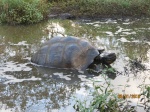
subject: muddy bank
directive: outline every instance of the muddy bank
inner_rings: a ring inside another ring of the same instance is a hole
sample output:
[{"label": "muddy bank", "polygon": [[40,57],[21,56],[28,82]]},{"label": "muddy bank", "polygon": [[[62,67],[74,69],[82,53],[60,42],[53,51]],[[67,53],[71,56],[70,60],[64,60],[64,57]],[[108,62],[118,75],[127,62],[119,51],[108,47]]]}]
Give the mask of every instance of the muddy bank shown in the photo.
[{"label": "muddy bank", "polygon": [[[58,15],[60,16],[56,16],[61,18],[61,14],[68,13],[72,16],[70,17],[79,18],[88,18],[92,19],[99,18],[117,18],[134,17],[138,18],[141,17],[150,17],[150,11],[149,1],[134,0],[118,1],[111,0],[107,1],[101,0],[82,0],[60,1],[59,0],[56,2],[52,2],[51,5],[50,11],[51,15]],[[64,17],[64,16],[62,17],[63,19]]]}]

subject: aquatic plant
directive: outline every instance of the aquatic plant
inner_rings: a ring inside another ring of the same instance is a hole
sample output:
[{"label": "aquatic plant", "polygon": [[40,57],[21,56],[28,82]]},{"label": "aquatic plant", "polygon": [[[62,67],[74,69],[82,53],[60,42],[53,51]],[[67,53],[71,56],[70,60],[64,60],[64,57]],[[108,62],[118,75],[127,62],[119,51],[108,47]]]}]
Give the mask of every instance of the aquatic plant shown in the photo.
[{"label": "aquatic plant", "polygon": [[143,106],[146,111],[146,112],[150,111],[150,85],[143,84],[138,87],[140,87],[142,92],[141,95],[142,99],[141,97],[140,102],[142,102]]},{"label": "aquatic plant", "polygon": [[[92,94],[89,94],[89,96],[92,96],[92,100],[91,100],[89,105],[87,107],[87,102],[86,100],[83,102],[77,99],[76,104],[74,106],[77,112],[112,112],[135,112],[137,107],[140,106],[141,102],[143,101],[142,106],[146,112],[148,112],[150,109],[149,104],[150,106],[150,85],[147,85],[143,84],[139,86],[141,89],[141,95],[140,93],[137,97],[136,95],[130,96],[128,97],[137,98],[141,98],[139,99],[136,106],[133,106],[129,104],[131,102],[126,99],[128,98],[124,92],[122,96],[114,92],[113,85],[111,82],[111,81],[106,75],[108,71],[110,72],[114,72],[112,68],[107,68],[109,69],[105,69],[101,75],[105,80],[104,81],[104,85],[100,85],[96,84],[98,82],[99,84],[99,81],[93,81],[94,92],[93,90]],[[125,85],[125,87],[123,88],[125,88],[129,85]]]},{"label": "aquatic plant", "polygon": [[47,0],[0,0],[0,21],[1,23],[18,24],[24,24],[35,23],[40,21],[44,19],[47,15],[48,9],[48,5]]}]

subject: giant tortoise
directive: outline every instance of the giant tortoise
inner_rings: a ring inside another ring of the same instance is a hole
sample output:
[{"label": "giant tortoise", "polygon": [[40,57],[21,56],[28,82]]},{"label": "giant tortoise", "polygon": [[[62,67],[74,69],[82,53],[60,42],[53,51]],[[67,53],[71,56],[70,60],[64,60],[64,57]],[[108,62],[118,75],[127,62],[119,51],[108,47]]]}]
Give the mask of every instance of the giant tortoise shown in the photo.
[{"label": "giant tortoise", "polygon": [[97,65],[101,63],[106,65],[110,65],[112,63],[116,60],[116,54],[114,53],[108,53],[102,56],[101,57],[101,53],[104,51],[102,49],[98,49],[93,46],[92,45],[92,44],[84,39],[82,39],[75,37],[70,36],[66,37],[61,37],[57,36],[50,39],[50,40],[43,44],[43,45],[40,50],[35,53],[32,57],[31,60],[31,62],[47,67],[64,68],[70,68],[84,71],[85,69],[89,68],[93,68]]}]

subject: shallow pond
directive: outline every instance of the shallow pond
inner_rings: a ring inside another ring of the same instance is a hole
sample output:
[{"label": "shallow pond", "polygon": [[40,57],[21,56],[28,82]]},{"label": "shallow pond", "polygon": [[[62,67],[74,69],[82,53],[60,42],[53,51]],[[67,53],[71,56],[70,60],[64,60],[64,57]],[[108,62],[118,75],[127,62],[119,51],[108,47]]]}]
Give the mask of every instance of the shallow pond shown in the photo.
[{"label": "shallow pond", "polygon": [[[117,71],[116,75],[110,73],[109,78],[114,86],[113,87],[115,93],[122,94],[140,94],[141,92],[139,85],[143,84],[148,85],[150,84],[150,19],[146,18],[142,19],[132,19],[129,18],[125,19],[120,19],[114,20],[110,19],[94,20],[96,21],[86,20],[80,20],[76,21],[66,20],[51,20],[33,25],[27,26],[11,26],[1,25],[0,28],[0,112],[68,112],[75,112],[75,109],[73,107],[77,99],[84,100],[89,100],[90,98],[88,95],[93,88],[93,81],[90,80],[99,81],[99,85],[103,85],[104,79],[101,75],[96,75],[92,72],[86,72],[71,70],[63,69],[65,70],[50,68],[45,68],[34,65],[30,61],[32,54],[36,52],[43,43],[50,38],[56,35],[65,36],[70,35],[75,36],[89,40],[95,47],[102,48],[109,52],[115,52],[117,55],[117,60],[111,66]],[[130,99],[128,100],[132,100],[132,105],[137,105],[138,98]],[[137,107],[136,111],[144,112],[144,108]],[[134,60],[131,64],[130,60]]]}]

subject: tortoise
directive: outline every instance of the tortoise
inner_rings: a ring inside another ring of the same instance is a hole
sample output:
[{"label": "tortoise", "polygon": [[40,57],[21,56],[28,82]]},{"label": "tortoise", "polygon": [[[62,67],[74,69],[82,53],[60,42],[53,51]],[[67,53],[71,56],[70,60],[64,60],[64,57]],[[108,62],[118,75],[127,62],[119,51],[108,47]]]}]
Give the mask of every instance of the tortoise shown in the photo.
[{"label": "tortoise", "polygon": [[116,54],[114,53],[110,53],[104,54],[102,57],[101,55],[104,50],[105,49],[96,49],[90,42],[86,41],[86,40],[71,36],[63,37],[56,36],[56,37],[51,38],[50,40],[43,44],[39,51],[38,51],[32,56],[31,61],[32,62],[45,67],[65,68],[75,69],[83,71],[87,69],[87,68],[91,68],[94,69],[96,65],[100,64],[109,65],[115,61],[116,59]]}]

